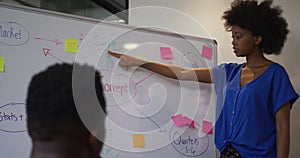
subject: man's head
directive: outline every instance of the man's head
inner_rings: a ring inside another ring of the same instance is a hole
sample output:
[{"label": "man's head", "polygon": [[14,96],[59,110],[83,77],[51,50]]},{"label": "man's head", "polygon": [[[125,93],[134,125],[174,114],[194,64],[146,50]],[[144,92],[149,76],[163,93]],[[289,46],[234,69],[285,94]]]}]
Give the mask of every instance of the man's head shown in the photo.
[{"label": "man's head", "polygon": [[[73,65],[69,64],[57,64],[47,68],[47,69],[33,76],[28,89],[26,106],[28,131],[33,141],[50,143],[55,142],[61,142],[61,140],[72,141],[75,143],[78,139],[78,142],[86,143],[85,140],[90,141],[91,139],[91,132],[97,131],[98,132],[104,132],[104,128],[103,126],[95,128],[90,132],[81,119],[77,109],[90,109],[91,104],[77,104],[76,98],[82,95],[84,100],[90,100],[96,99],[90,97],[96,96],[97,104],[102,106],[98,108],[105,112],[106,106],[100,77],[100,73],[93,68],[85,65],[84,66],[76,64]],[[85,79],[93,72],[92,81],[90,84],[94,86],[96,95],[86,95],[88,90],[86,87],[88,81]],[[104,124],[104,120],[99,120],[92,111],[91,115],[88,111],[86,113],[92,117],[95,124]],[[76,70],[77,76],[81,76],[80,80],[76,79],[76,83],[74,83],[74,74],[73,70]],[[102,144],[98,143],[100,149]],[[96,141],[92,140],[92,144]],[[75,88],[76,93],[73,92]]]}]

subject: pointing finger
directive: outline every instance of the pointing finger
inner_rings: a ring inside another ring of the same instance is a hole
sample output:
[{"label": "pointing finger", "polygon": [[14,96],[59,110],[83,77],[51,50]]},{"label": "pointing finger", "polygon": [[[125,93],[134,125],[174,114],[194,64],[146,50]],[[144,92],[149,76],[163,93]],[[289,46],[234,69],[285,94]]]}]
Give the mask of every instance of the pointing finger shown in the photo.
[{"label": "pointing finger", "polygon": [[116,53],[109,50],[108,49],[108,53],[113,56],[119,58],[123,55],[122,54]]}]

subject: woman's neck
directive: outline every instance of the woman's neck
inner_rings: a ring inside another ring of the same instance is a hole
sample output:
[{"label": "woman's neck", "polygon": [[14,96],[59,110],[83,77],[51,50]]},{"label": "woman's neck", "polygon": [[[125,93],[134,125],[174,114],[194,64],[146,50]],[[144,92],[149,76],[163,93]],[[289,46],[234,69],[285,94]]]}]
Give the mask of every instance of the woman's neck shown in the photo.
[{"label": "woman's neck", "polygon": [[273,62],[266,58],[265,57],[262,52],[258,52],[254,53],[250,54],[252,55],[246,56],[246,67],[251,68],[257,68],[267,66],[271,64],[272,62],[273,64]]}]

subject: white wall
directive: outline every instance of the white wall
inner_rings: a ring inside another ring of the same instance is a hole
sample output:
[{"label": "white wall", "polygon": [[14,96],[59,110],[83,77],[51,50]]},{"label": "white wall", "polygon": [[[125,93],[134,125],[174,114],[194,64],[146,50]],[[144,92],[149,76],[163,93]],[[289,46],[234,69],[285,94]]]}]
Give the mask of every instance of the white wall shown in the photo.
[{"label": "white wall", "polygon": [[[219,58],[218,59],[219,63],[228,62],[243,62],[244,58],[238,58],[232,53],[231,38],[231,34],[225,31],[223,25],[223,21],[221,21],[221,14],[229,7],[232,0],[190,0],[186,1],[180,0],[129,0],[129,24],[132,25],[145,27],[160,27],[174,32],[203,37],[210,37],[216,39],[218,43]],[[290,33],[286,44],[281,55],[277,56],[268,56],[273,60],[283,65],[286,69],[297,92],[300,93],[300,81],[299,61],[300,59],[300,25],[299,21],[300,9],[299,10],[300,1],[296,0],[274,0],[274,4],[281,5],[284,10],[284,16],[287,20],[289,24]],[[300,107],[300,98],[293,106],[291,120],[291,147],[290,158],[297,158],[300,154],[299,145],[300,147],[300,124],[295,121],[300,119]]]}]

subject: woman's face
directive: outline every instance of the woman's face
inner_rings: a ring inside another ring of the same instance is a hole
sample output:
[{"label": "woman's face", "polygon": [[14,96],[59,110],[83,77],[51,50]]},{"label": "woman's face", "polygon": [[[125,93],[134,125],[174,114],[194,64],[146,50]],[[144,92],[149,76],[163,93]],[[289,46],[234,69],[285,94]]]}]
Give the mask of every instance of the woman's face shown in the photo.
[{"label": "woman's face", "polygon": [[248,56],[255,52],[255,51],[259,50],[259,45],[261,41],[261,37],[259,36],[254,36],[249,30],[245,29],[242,28],[236,25],[235,24],[232,28],[232,40],[233,50],[237,57],[243,57]]}]

